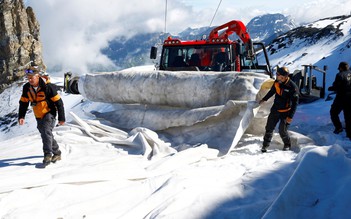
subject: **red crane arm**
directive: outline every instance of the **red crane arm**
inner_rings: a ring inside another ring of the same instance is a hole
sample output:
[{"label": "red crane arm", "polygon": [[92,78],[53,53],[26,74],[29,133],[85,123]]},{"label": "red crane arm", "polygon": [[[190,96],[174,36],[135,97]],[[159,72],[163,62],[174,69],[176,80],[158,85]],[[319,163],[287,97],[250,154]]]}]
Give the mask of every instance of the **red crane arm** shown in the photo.
[{"label": "red crane arm", "polygon": [[[243,42],[244,43],[248,43],[250,39],[250,36],[246,29],[246,27],[241,21],[233,20],[231,21],[226,23],[222,25],[217,27],[210,32],[209,37],[210,39],[215,38],[226,38],[235,32],[240,38]],[[227,28],[226,30],[219,35],[218,34],[219,31],[224,29]]]}]

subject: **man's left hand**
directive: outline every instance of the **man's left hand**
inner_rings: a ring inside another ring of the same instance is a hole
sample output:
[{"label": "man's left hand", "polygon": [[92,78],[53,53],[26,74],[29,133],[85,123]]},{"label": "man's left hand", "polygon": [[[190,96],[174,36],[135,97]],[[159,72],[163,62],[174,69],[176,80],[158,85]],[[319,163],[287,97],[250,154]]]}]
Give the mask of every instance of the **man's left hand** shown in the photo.
[{"label": "man's left hand", "polygon": [[288,117],[286,119],[286,123],[290,125],[291,121],[292,123],[292,118]]},{"label": "man's left hand", "polygon": [[59,125],[61,126],[64,125],[65,121],[59,121],[58,124]]}]

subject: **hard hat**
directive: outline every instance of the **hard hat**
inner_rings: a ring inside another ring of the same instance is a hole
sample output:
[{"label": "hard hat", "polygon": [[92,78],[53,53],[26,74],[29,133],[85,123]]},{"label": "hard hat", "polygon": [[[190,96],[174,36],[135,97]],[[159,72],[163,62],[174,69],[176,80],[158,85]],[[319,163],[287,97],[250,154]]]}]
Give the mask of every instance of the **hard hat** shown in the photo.
[{"label": "hard hat", "polygon": [[277,71],[278,74],[284,76],[288,76],[289,75],[289,71],[287,67],[280,67],[282,68],[278,68]]},{"label": "hard hat", "polygon": [[340,62],[338,68],[338,70],[343,70],[344,71],[349,70],[349,66],[347,62]]}]

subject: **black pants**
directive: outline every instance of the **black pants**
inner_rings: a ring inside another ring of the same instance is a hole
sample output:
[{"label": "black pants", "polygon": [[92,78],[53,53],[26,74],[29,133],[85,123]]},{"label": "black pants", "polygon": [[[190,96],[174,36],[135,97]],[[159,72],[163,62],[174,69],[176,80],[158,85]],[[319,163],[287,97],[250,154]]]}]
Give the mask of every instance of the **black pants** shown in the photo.
[{"label": "black pants", "polygon": [[331,104],[330,114],[331,120],[336,130],[337,129],[341,129],[342,127],[341,121],[340,120],[339,115],[343,109],[343,107],[342,98],[340,98],[337,94],[334,100],[332,106]]},{"label": "black pants", "polygon": [[339,96],[337,95],[332,105],[331,104],[330,114],[332,122],[336,129],[341,129],[342,127],[339,116],[340,112],[343,111],[344,115],[345,124],[345,128],[347,137],[351,138],[351,94],[344,94],[346,95]]},{"label": "black pants", "polygon": [[41,119],[37,119],[37,128],[39,131],[41,135],[43,145],[43,149],[44,155],[49,154],[60,154],[59,147],[54,137],[52,132],[55,125],[55,118],[52,114],[48,113]]},{"label": "black pants", "polygon": [[345,105],[344,104],[343,110],[345,122],[345,128],[347,137],[351,139],[351,94],[347,96],[344,101]]},{"label": "black pants", "polygon": [[264,137],[263,147],[267,147],[269,146],[272,139],[274,130],[278,122],[280,121],[279,126],[279,133],[284,143],[284,146],[289,146],[290,148],[291,144],[290,137],[288,133],[288,125],[286,122],[287,114],[286,112],[282,113],[272,110],[269,115],[267,121],[266,128],[265,126],[266,131]]}]

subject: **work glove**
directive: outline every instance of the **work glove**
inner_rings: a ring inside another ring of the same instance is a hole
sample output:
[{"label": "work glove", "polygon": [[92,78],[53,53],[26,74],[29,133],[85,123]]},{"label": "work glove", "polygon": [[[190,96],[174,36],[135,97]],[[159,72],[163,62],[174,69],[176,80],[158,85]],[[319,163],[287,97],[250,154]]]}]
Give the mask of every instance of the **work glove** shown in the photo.
[{"label": "work glove", "polygon": [[291,121],[292,123],[292,118],[288,117],[286,119],[286,124],[289,125],[290,125]]}]

